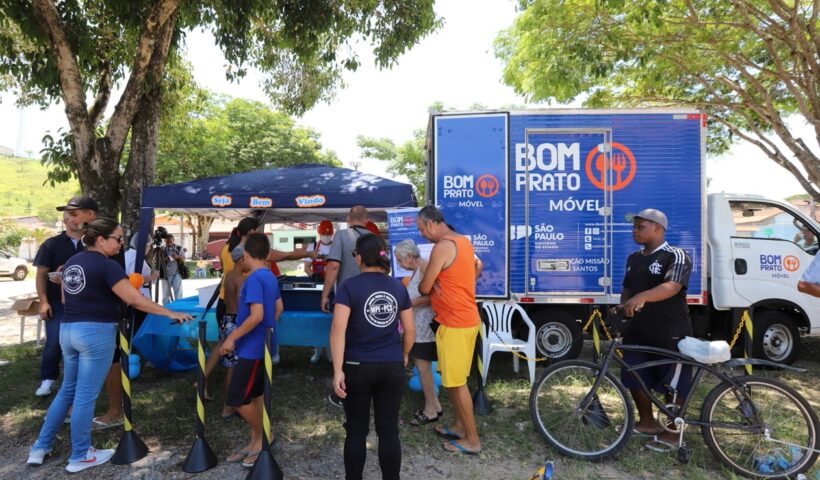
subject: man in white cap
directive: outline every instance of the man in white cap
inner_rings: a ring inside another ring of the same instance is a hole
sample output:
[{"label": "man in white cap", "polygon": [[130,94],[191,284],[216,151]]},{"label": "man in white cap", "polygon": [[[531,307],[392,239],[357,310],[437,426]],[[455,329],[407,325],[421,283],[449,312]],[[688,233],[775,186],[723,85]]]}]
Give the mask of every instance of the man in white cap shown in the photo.
[{"label": "man in white cap", "polygon": [[[621,296],[621,306],[626,317],[631,319],[623,337],[624,344],[647,345],[676,351],[678,341],[693,334],[686,298],[687,287],[693,263],[684,250],[669,245],[664,239],[669,223],[664,212],[653,209],[645,209],[633,216],[633,239],[643,248],[629,256]],[[666,394],[668,404],[674,402],[680,403],[691,387],[691,367],[677,365],[643,368],[633,373],[623,370],[621,374],[622,381],[630,390],[637,407],[640,419],[635,425],[635,431],[639,434],[654,436],[655,441],[646,446],[653,450],[668,450],[676,440],[677,434],[665,431],[653,420],[651,399],[640,388],[635,374],[641,378],[647,387]],[[642,352],[632,352],[624,351],[624,362],[633,365],[664,358]]]}]

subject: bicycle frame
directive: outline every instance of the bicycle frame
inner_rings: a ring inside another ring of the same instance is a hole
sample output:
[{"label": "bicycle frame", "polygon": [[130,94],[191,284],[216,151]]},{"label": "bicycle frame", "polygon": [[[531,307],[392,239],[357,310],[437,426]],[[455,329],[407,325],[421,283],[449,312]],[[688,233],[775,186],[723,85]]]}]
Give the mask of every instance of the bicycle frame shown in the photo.
[{"label": "bicycle frame", "polygon": [[[699,418],[690,418],[686,416],[695,388],[706,373],[710,373],[723,382],[728,382],[744,395],[741,403],[751,407],[749,414],[753,414],[754,425],[747,426],[736,424],[721,424],[721,427],[754,432],[763,433],[763,426],[753,401],[746,390],[733,376],[722,373],[714,366],[701,363],[678,352],[660,348],[647,346],[625,344],[618,338],[611,342],[606,354],[602,358],[598,365],[599,372],[590,392],[584,397],[579,406],[582,411],[587,411],[613,359],[620,367],[633,375],[642,390],[665,416],[671,419],[681,418],[687,424],[702,426],[714,426],[718,424],[701,421]],[[684,398],[678,413],[672,411],[652,393],[640,376],[634,373],[640,369],[675,364],[690,365],[696,369],[691,389]],[[617,350],[642,352],[660,355],[668,358],[650,361],[634,365],[630,365],[614,353]]]}]

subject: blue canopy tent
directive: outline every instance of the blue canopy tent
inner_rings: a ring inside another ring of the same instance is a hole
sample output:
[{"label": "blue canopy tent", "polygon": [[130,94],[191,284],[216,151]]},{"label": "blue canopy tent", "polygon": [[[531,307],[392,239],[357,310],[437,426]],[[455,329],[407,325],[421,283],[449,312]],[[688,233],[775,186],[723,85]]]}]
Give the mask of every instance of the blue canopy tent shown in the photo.
[{"label": "blue canopy tent", "polygon": [[[155,209],[168,210],[237,220],[253,215],[263,223],[279,223],[291,221],[306,223],[318,222],[324,219],[344,221],[351,206],[362,205],[367,208],[372,219],[378,221],[386,219],[385,209],[416,206],[416,199],[411,185],[370,174],[343,168],[317,164],[305,164],[295,166],[239,173],[234,175],[206,178],[175,184],[152,186],[143,189],[138,244],[143,245],[149,236]],[[154,365],[177,371],[193,368],[196,361],[191,352],[186,350],[187,342],[173,333],[178,327],[169,326],[164,332],[155,332],[150,339],[134,339],[135,344]],[[142,265],[143,251],[138,248],[136,265]],[[171,358],[179,353],[180,358]]]}]

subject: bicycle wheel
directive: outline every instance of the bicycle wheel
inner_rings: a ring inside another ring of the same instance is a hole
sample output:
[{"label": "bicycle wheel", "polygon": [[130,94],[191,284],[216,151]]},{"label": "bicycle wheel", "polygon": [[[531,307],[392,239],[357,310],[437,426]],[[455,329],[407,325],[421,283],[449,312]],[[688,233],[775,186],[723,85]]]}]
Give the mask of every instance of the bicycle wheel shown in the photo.
[{"label": "bicycle wheel", "polygon": [[533,385],[530,396],[530,413],[535,427],[548,443],[563,455],[589,460],[601,460],[614,454],[623,447],[631,433],[634,421],[632,405],[622,384],[609,371],[604,377],[594,397],[584,409],[579,408],[582,402],[591,390],[599,372],[597,365],[585,361],[571,360],[554,364],[543,372]]},{"label": "bicycle wheel", "polygon": [[819,454],[811,449],[817,449],[820,440],[817,417],[809,403],[796,391],[782,382],[769,378],[749,376],[737,379],[742,386],[737,387],[725,382],[720,384],[710,391],[703,403],[700,420],[708,424],[700,429],[709,449],[719,460],[736,473],[744,476],[762,478],[792,478],[812,466]]}]

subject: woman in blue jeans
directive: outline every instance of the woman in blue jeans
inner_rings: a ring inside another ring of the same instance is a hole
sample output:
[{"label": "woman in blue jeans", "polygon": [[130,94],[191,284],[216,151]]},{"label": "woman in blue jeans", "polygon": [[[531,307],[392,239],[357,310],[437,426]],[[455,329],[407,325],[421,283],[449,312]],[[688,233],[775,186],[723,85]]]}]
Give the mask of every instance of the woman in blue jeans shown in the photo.
[{"label": "woman in blue jeans", "polygon": [[142,311],[166,316],[177,321],[190,320],[190,315],[168,310],[144,297],[129,282],[125,272],[117,262],[109,258],[119,253],[123,240],[123,231],[115,220],[99,218],[83,225],[81,238],[86,250],[71,257],[65,264],[63,270],[63,302],[64,310],[60,332],[60,345],[63,353],[64,377],[60,390],[50,405],[40,433],[31,450],[27,461],[28,465],[42,465],[45,456],[52,452],[55,437],[63,423],[69,408],[73,407],[71,418],[71,454],[66,470],[72,473],[105,463],[111,458],[115,450],[97,450],[91,446],[92,421],[95,404],[110,367],[114,350],[121,303],[125,302]]},{"label": "woman in blue jeans", "polygon": [[[409,353],[415,341],[415,329],[411,302],[406,288],[398,281],[389,276],[390,262],[384,241],[378,236],[366,234],[358,237],[353,255],[362,273],[346,280],[337,288],[330,339],[334,370],[333,383],[334,393],[344,400],[346,437],[344,447],[344,460],[347,480],[361,480],[366,456],[366,439],[369,429],[371,399],[373,404],[376,431],[379,439],[378,455],[383,479],[398,480],[401,466],[401,445],[399,439],[398,416],[406,378],[405,371]],[[405,331],[403,341],[398,330],[399,322]]]}]

